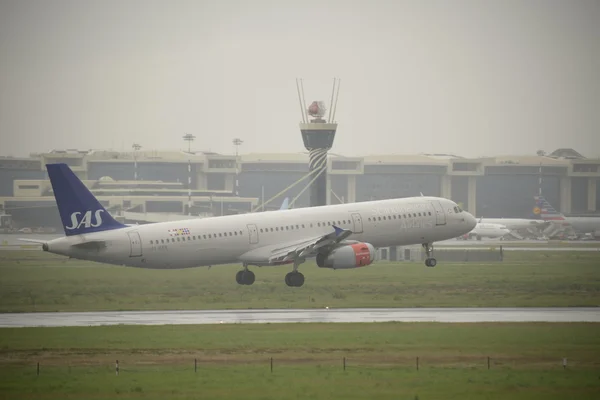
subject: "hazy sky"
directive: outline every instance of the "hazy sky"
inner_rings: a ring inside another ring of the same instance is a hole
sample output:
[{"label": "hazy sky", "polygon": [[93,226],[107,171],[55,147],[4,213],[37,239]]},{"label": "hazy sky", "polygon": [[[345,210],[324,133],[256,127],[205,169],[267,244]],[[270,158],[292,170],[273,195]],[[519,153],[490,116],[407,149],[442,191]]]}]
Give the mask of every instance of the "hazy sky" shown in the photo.
[{"label": "hazy sky", "polygon": [[307,101],[323,99],[329,104],[332,77],[342,78],[337,114],[338,130],[333,152],[349,155],[437,152],[473,156],[504,154],[532,154],[539,149],[551,151],[559,147],[573,147],[588,156],[600,156],[600,0],[396,1],[312,1],[260,0],[172,1],[0,0],[0,155],[21,155],[58,148],[109,148],[129,150],[134,141],[149,149],[176,149],[186,147],[180,137],[187,132],[197,136],[194,149],[233,153],[232,138],[239,137],[245,141],[240,152],[295,152],[303,149],[297,122],[301,120],[294,78],[304,77]]}]

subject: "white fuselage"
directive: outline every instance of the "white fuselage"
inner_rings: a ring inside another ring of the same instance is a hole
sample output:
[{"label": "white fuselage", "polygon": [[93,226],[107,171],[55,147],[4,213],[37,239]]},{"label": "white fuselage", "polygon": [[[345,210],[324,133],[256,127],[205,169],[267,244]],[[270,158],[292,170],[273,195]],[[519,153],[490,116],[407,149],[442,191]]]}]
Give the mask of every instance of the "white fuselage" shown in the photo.
[{"label": "white fuselage", "polygon": [[474,236],[482,238],[499,238],[506,235],[511,232],[506,226],[498,224],[484,223],[478,223],[475,227],[468,235],[469,237]]},{"label": "white fuselage", "polygon": [[354,232],[348,239],[370,243],[376,247],[430,243],[455,237],[471,231],[476,222],[473,216],[464,211],[456,212],[456,204],[449,200],[431,197],[412,198],[387,200],[317,207],[167,222],[135,226],[81,235],[69,236],[47,242],[47,251],[77,258],[107,263],[147,268],[185,268],[238,262],[241,255],[258,248],[328,234],[334,230],[333,225]]},{"label": "white fuselage", "polygon": [[480,222],[487,224],[493,224],[502,225],[511,230],[522,230],[530,228],[542,227],[547,223],[543,220],[515,218],[484,218],[486,217],[480,219]]},{"label": "white fuselage", "polygon": [[578,232],[583,234],[590,233],[596,236],[600,236],[600,217],[566,217],[564,221],[552,221],[561,224],[559,223],[565,222],[572,227],[574,231]]}]

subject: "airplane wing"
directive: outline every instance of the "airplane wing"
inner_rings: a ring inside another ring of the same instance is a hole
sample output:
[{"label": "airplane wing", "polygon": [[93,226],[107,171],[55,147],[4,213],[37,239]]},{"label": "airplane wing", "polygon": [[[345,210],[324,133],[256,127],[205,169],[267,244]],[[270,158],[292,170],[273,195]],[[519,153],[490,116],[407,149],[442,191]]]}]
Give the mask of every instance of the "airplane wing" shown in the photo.
[{"label": "airplane wing", "polygon": [[352,234],[352,231],[333,226],[334,231],[325,235],[267,246],[257,248],[243,254],[239,258],[242,262],[253,265],[276,265],[292,263],[296,260],[303,260],[308,257],[315,256],[319,249],[340,243],[342,241]]}]

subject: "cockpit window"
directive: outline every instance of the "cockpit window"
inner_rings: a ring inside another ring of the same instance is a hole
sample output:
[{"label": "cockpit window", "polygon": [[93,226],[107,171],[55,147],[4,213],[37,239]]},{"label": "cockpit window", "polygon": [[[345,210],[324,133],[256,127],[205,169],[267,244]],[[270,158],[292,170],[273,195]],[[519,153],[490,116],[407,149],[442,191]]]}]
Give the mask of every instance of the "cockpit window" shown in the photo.
[{"label": "cockpit window", "polygon": [[454,208],[454,212],[457,213],[459,213],[459,209],[456,205]]}]

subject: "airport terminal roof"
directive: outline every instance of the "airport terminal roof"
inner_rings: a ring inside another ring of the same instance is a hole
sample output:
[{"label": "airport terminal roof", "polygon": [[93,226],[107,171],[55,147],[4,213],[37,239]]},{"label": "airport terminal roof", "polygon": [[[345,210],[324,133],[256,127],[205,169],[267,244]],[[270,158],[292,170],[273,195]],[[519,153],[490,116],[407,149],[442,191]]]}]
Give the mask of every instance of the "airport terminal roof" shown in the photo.
[{"label": "airport terminal roof", "polygon": [[448,165],[448,159],[442,159],[426,155],[387,154],[381,155],[370,155],[363,157],[365,164],[404,164],[419,165],[417,164],[430,165],[434,164],[441,165]]},{"label": "airport terminal roof", "polygon": [[192,152],[190,153],[178,150],[163,150],[159,151],[155,150],[142,150],[135,152],[124,152],[100,150],[93,150],[87,154],[88,160],[133,160],[135,154],[135,158],[139,160],[187,160],[193,158],[199,161],[205,159],[207,154],[212,154],[214,153],[196,152]]},{"label": "airport terminal roof", "polygon": [[547,156],[539,156],[535,155],[533,156],[526,155],[522,156],[498,156],[486,158],[496,164],[505,165],[529,165],[527,166],[536,165],[549,165],[564,166],[569,164],[569,160],[552,158]]}]

